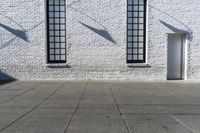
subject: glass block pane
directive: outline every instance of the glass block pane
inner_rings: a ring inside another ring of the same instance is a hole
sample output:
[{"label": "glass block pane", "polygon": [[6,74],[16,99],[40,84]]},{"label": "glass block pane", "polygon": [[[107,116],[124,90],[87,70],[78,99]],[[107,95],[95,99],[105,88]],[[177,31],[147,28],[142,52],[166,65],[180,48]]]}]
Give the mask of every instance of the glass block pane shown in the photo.
[{"label": "glass block pane", "polygon": [[66,37],[65,39],[65,37],[61,37],[61,42],[65,42]]},{"label": "glass block pane", "polygon": [[64,24],[65,23],[65,19],[61,18],[60,21],[61,24]]},{"label": "glass block pane", "polygon": [[51,43],[49,44],[50,48],[54,48],[54,43]]},{"label": "glass block pane", "polygon": [[60,17],[65,17],[65,13],[63,12],[61,12],[60,15]]},{"label": "glass block pane", "polygon": [[49,12],[49,17],[52,17],[50,18],[54,17],[54,13],[53,12]]},{"label": "glass block pane", "polygon": [[132,55],[128,55],[128,60],[132,60]]},{"label": "glass block pane", "polygon": [[138,53],[138,49],[133,49],[133,53],[136,54]]},{"label": "glass block pane", "polygon": [[128,43],[128,47],[132,47],[132,43]]},{"label": "glass block pane", "polygon": [[55,54],[60,54],[60,49],[56,49],[55,52]]},{"label": "glass block pane", "polygon": [[60,59],[60,55],[56,55],[55,58],[55,60],[59,61]]},{"label": "glass block pane", "polygon": [[61,54],[65,54],[65,49],[61,49]]},{"label": "glass block pane", "polygon": [[65,5],[65,0],[60,0],[60,5]]},{"label": "glass block pane", "polygon": [[128,31],[128,35],[133,35],[133,31]]},{"label": "glass block pane", "polygon": [[132,18],[128,18],[128,23],[133,23],[133,19]]},{"label": "glass block pane", "polygon": [[61,36],[65,36],[65,31],[61,31],[60,34]]},{"label": "glass block pane", "polygon": [[61,48],[65,48],[65,43],[61,43]]},{"label": "glass block pane", "polygon": [[54,49],[50,49],[50,54],[54,54]]},{"label": "glass block pane", "polygon": [[138,60],[138,59],[137,55],[134,55],[133,58],[133,60]]},{"label": "glass block pane", "polygon": [[60,35],[60,31],[55,31],[55,36],[59,36]]},{"label": "glass block pane", "polygon": [[50,55],[50,61],[54,61],[54,55]]},{"label": "glass block pane", "polygon": [[128,6],[128,11],[132,11],[133,9],[133,7],[132,6]]},{"label": "glass block pane", "polygon": [[143,49],[139,49],[139,54],[143,54]]},{"label": "glass block pane", "polygon": [[60,6],[60,11],[65,11],[65,7],[64,6]]},{"label": "glass block pane", "polygon": [[52,36],[54,36],[54,31],[49,31],[49,35]]},{"label": "glass block pane", "polygon": [[59,11],[60,10],[59,6],[55,6],[55,11]]},{"label": "glass block pane", "polygon": [[60,48],[60,43],[55,43],[55,48]]},{"label": "glass block pane", "polygon": [[139,60],[143,60],[144,58],[144,56],[143,55],[139,55]]},{"label": "glass block pane", "polygon": [[56,23],[58,24],[60,22],[58,17],[57,19],[56,17],[55,22]]},{"label": "glass block pane", "polygon": [[59,0],[53,0],[55,1],[55,5],[59,5]]},{"label": "glass block pane", "polygon": [[54,11],[54,6],[49,6],[49,11]]},{"label": "glass block pane", "polygon": [[55,37],[55,42],[60,42],[60,37]]},{"label": "glass block pane", "polygon": [[132,54],[133,53],[132,49],[128,49],[128,54]]},{"label": "glass block pane", "polygon": [[65,55],[61,55],[61,60],[66,60]]},{"label": "glass block pane", "polygon": [[49,5],[53,5],[54,1],[53,3],[54,0],[48,0],[49,4]]}]

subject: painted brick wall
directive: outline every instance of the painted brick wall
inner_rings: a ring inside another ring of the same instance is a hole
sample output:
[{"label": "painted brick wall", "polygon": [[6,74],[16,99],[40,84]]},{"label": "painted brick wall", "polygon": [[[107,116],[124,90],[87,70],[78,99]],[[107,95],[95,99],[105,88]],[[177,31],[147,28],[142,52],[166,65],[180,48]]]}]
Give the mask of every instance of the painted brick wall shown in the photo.
[{"label": "painted brick wall", "polygon": [[[200,0],[148,0],[148,24],[147,61],[148,67],[128,67],[126,63],[126,10],[127,0],[67,0],[67,11],[66,15],[67,21],[67,63],[68,67],[61,67],[53,68],[47,67],[46,60],[45,5],[45,0],[5,0],[0,3],[0,79],[8,79],[12,78],[26,80],[83,80],[87,79],[98,80],[166,80],[167,70],[167,33],[184,32],[188,32],[188,67],[187,74],[188,80],[195,80],[200,79],[200,32],[199,28],[200,20]],[[81,22],[94,28],[98,31],[110,34],[113,40],[103,37],[87,28]]]}]

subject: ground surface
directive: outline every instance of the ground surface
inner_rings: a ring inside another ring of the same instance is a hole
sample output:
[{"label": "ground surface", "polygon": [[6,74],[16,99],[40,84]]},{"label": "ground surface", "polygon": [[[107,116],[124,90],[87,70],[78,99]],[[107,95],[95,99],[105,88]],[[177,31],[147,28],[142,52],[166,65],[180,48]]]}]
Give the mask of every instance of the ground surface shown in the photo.
[{"label": "ground surface", "polygon": [[68,82],[56,81],[52,82],[44,81],[34,81],[30,82],[18,81],[17,82],[1,83],[0,88],[0,133],[200,133],[200,83],[182,82],[108,82],[86,81]]}]

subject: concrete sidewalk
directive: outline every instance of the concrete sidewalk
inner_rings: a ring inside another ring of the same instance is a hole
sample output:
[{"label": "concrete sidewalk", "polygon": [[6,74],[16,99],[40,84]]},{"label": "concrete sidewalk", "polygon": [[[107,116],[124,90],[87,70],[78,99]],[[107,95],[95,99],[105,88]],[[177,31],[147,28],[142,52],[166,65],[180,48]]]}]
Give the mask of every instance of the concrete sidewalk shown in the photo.
[{"label": "concrete sidewalk", "polygon": [[50,81],[52,82],[44,81],[19,81],[15,82],[11,82],[0,85],[0,133],[200,133],[200,83],[196,82],[118,82],[82,81],[75,82],[65,81]]}]

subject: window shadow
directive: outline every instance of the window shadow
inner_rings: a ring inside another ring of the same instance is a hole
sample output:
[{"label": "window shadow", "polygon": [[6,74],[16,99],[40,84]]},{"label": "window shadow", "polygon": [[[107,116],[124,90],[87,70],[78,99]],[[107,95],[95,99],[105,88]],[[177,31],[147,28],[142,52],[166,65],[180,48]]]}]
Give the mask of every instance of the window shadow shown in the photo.
[{"label": "window shadow", "polygon": [[26,33],[26,31],[22,30],[17,30],[5,25],[1,23],[0,22],[0,26],[8,31],[18,37],[27,42],[29,42],[28,37]]},{"label": "window shadow", "polygon": [[175,27],[161,20],[160,19],[160,23],[161,23],[165,26],[172,31],[176,33],[190,33],[188,31],[181,29]]},{"label": "window shadow", "polygon": [[184,33],[188,34],[188,38],[191,42],[193,39],[193,33],[190,29],[189,31],[187,30],[177,28],[161,20],[160,19],[160,23],[161,23],[172,31],[176,33]]},{"label": "window shadow", "polygon": [[112,37],[108,31],[100,29],[98,29],[88,25],[81,22],[78,22],[81,24],[86,27],[100,36],[115,44],[118,44],[116,42]]}]

